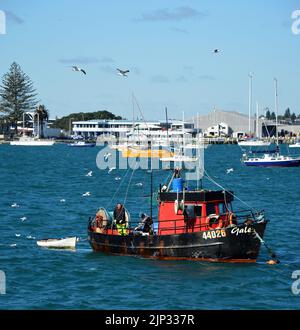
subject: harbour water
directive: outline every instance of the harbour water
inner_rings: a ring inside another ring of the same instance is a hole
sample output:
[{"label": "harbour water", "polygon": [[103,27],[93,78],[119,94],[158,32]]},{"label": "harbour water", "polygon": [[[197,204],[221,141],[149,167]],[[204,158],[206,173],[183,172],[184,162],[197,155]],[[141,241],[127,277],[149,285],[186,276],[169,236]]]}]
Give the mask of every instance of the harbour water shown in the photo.
[{"label": "harbour water", "polygon": [[[265,209],[269,222],[264,240],[275,250],[281,262],[279,265],[267,265],[268,256],[263,246],[258,262],[254,264],[216,264],[201,262],[156,261],[133,257],[108,256],[93,252],[85,239],[87,220],[100,206],[113,207],[116,202],[123,201],[128,186],[124,184],[113,201],[112,197],[121,181],[117,177],[123,178],[126,170],[115,170],[108,174],[108,170],[99,170],[96,165],[96,158],[99,148],[70,148],[65,145],[41,148],[0,145],[0,180],[1,184],[0,207],[0,269],[6,273],[6,295],[0,295],[0,309],[286,309],[300,309],[300,296],[293,294],[291,288],[293,282],[292,273],[300,268],[299,240],[300,226],[299,218],[300,210],[300,168],[248,168],[240,163],[241,151],[237,145],[215,145],[205,151],[205,169],[219,183],[236,193],[238,197],[257,209]],[[134,216],[149,209],[149,189],[147,171],[137,170],[129,187],[126,205]],[[75,236],[82,238],[75,251],[50,250],[37,248],[36,239]],[[158,171],[154,177],[154,186],[158,186],[166,176],[166,171]],[[85,175],[90,171],[94,171],[91,177]],[[83,197],[84,192],[90,192],[90,196]],[[246,207],[237,201],[236,206]]]}]

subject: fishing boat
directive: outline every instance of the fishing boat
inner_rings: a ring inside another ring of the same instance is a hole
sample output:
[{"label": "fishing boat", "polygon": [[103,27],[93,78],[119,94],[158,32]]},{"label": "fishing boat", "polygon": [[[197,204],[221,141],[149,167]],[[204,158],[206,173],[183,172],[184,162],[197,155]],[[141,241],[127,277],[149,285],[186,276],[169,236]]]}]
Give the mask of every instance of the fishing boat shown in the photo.
[{"label": "fishing boat", "polygon": [[152,215],[152,171],[151,175],[151,203],[150,216],[144,216],[140,219],[127,221],[122,234],[117,228],[115,222],[111,217],[112,212],[100,210],[102,215],[99,219],[99,212],[88,220],[88,240],[93,250],[107,254],[137,256],[148,258],[166,260],[187,260],[234,263],[253,263],[257,261],[265,230],[268,222],[263,211],[254,212],[250,210],[233,211],[234,192],[223,190],[189,189],[177,168],[168,183],[159,186],[157,200],[158,214],[155,219]]},{"label": "fishing boat", "polygon": [[90,142],[80,141],[79,141],[72,143],[68,144],[68,146],[73,147],[95,147],[96,143]]},{"label": "fishing boat", "polygon": [[69,238],[64,238],[46,239],[37,241],[37,245],[41,247],[51,248],[64,249],[74,249],[76,246],[77,238],[75,237],[67,237]]}]

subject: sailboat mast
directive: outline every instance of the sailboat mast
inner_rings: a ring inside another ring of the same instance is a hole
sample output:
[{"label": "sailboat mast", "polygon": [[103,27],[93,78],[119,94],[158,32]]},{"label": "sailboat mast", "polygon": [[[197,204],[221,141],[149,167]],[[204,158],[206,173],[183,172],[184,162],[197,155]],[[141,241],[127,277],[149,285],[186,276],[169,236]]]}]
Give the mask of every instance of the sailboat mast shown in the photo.
[{"label": "sailboat mast", "polygon": [[253,74],[251,73],[249,73],[249,110],[248,108],[249,112],[249,133],[251,136],[251,120],[252,104],[252,84]]},{"label": "sailboat mast", "polygon": [[259,138],[259,106],[257,101],[256,106],[256,137]]},{"label": "sailboat mast", "polygon": [[278,79],[274,78],[275,95],[275,103],[276,119],[276,142],[277,146],[279,145],[279,141],[278,128],[278,101],[277,80]]},{"label": "sailboat mast", "polygon": [[168,121],[168,114],[167,107],[165,107],[165,111],[166,121],[167,137],[167,145],[169,145],[169,136]]}]

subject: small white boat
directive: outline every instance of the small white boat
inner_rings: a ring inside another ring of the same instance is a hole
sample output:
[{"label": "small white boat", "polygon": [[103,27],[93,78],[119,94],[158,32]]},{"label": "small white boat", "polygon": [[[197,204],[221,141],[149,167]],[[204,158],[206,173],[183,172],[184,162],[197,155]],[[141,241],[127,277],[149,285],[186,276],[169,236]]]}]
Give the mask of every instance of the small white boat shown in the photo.
[{"label": "small white boat", "polygon": [[289,147],[292,148],[300,148],[300,141],[297,142],[293,144],[290,144]]},{"label": "small white boat", "polygon": [[166,157],[160,158],[160,161],[165,162],[194,162],[198,161],[198,158],[196,157],[192,157],[181,155],[176,155],[172,157]]},{"label": "small white boat", "polygon": [[249,139],[247,140],[238,142],[239,147],[240,146],[249,147],[255,147],[266,146],[270,146],[271,144],[271,142],[261,140],[253,139]]},{"label": "small white boat", "polygon": [[24,137],[20,137],[20,139],[15,141],[11,141],[10,144],[10,145],[19,146],[50,146],[54,145],[55,141],[53,140],[49,140],[43,139],[45,140],[30,137],[22,136]]},{"label": "small white boat", "polygon": [[37,245],[41,247],[53,248],[62,249],[74,249],[76,246],[77,238],[75,237],[69,237],[67,238],[46,239],[37,241]]},{"label": "small white boat", "polygon": [[83,141],[80,141],[78,142],[67,144],[71,147],[95,147],[96,143],[91,143]]}]

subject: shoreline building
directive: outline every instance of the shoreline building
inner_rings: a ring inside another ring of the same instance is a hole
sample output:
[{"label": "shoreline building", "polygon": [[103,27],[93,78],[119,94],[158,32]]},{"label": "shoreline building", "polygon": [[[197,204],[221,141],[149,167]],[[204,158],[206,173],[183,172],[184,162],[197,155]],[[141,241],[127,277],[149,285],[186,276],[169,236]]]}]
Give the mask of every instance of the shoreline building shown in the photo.
[{"label": "shoreline building", "polygon": [[176,120],[177,121],[171,120],[167,122],[165,121],[147,121],[113,120],[91,120],[87,121],[76,121],[72,122],[72,131],[74,137],[93,138],[104,137],[125,138],[133,137],[142,138],[154,138],[156,139],[170,137],[176,138],[181,137],[185,134],[192,136],[196,135],[198,131],[195,128],[193,123],[189,122],[184,122]]}]

